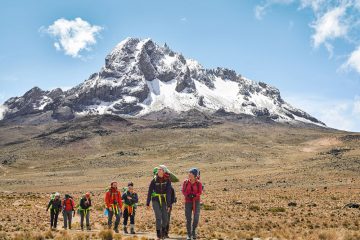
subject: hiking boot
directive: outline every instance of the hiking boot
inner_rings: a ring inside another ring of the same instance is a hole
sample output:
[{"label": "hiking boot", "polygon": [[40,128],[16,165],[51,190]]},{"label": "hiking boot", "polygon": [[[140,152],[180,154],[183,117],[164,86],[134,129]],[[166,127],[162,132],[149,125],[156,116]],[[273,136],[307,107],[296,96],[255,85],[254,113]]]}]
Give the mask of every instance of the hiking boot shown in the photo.
[{"label": "hiking boot", "polygon": [[120,233],[119,232],[118,228],[114,228],[114,232],[116,233]]},{"label": "hiking boot", "polygon": [[191,240],[191,237],[189,236],[187,236],[186,240]]},{"label": "hiking boot", "polygon": [[87,230],[90,231],[91,229],[91,227],[89,226],[87,226]]},{"label": "hiking boot", "polygon": [[135,234],[134,225],[130,225],[130,232],[131,234]]},{"label": "hiking boot", "polygon": [[192,232],[192,239],[195,240],[197,239],[196,232],[194,229]]},{"label": "hiking boot", "polygon": [[124,234],[128,234],[127,226],[125,224],[123,228]]},{"label": "hiking boot", "polygon": [[156,230],[157,234],[157,240],[161,240],[162,236],[161,238],[161,231],[160,230]]},{"label": "hiking boot", "polygon": [[84,231],[84,227],[82,225],[81,227],[81,231]]}]

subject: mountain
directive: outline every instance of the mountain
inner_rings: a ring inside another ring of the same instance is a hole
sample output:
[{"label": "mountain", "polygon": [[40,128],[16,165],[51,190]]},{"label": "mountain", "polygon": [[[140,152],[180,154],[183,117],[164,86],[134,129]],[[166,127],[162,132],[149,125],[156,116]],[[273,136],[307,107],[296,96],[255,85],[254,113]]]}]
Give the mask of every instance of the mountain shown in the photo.
[{"label": "mountain", "polygon": [[59,88],[51,91],[44,91],[37,87],[33,88],[20,97],[13,97],[6,101],[0,108],[0,119],[6,120],[17,119],[30,116],[36,116],[37,121],[59,120],[64,121],[83,116],[109,114],[129,117],[144,118],[150,115],[166,111],[175,114],[194,111],[209,114],[244,114],[249,116],[266,118],[278,122],[288,122],[295,123],[302,122],[325,126],[325,124],[303,111],[293,107],[282,99],[279,90],[263,82],[257,82],[246,78],[227,68],[205,69],[195,60],[187,59],[181,54],[173,51],[167,45],[161,46],[149,39],[128,38],[118,44],[105,59],[105,64],[99,72],[93,74],[85,81],[69,90],[64,91]]}]

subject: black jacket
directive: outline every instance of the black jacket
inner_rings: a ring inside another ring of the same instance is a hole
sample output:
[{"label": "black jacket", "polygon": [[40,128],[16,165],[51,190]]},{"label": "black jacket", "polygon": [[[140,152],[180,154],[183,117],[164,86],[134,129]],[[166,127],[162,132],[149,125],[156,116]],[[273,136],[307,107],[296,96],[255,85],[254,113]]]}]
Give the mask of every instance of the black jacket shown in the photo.
[{"label": "black jacket", "polygon": [[[137,203],[138,203],[138,197],[137,193],[133,192],[135,193],[130,193],[129,191],[125,191],[127,192],[123,193],[122,197],[124,205],[125,204],[131,206]],[[130,200],[126,197],[130,196],[132,199]]]},{"label": "black jacket", "polygon": [[92,206],[91,201],[91,199],[86,199],[86,197],[82,197],[84,198],[81,198],[80,203],[80,208],[85,210],[91,207]]},{"label": "black jacket", "polygon": [[62,208],[61,200],[59,199],[54,199],[50,200],[47,206],[47,211],[50,207],[51,210],[56,210],[54,211],[60,212]]},{"label": "black jacket", "polygon": [[166,194],[166,200],[167,207],[170,207],[171,205],[171,184],[170,180],[162,178],[159,178],[157,175],[150,183],[148,192],[147,201],[146,205],[149,206],[151,200],[154,201],[159,201],[159,198],[157,197],[151,197],[153,192],[157,194]]}]

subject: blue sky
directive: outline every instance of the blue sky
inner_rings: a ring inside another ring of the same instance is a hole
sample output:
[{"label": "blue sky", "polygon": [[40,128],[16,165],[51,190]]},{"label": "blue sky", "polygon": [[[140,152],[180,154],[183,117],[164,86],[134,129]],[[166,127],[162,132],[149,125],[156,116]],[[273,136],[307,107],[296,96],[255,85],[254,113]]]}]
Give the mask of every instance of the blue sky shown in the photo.
[{"label": "blue sky", "polygon": [[[160,0],[72,1],[68,0],[56,1],[3,0],[0,4],[2,11],[0,18],[0,104],[13,96],[18,96],[35,86],[48,90],[58,87],[67,88],[77,85],[99,70],[104,63],[104,58],[118,42],[129,36],[133,37],[150,38],[161,44],[166,43],[175,51],[182,52],[185,57],[198,60],[204,67],[211,68],[219,66],[230,68],[251,79],[266,82],[280,89],[284,99],[293,105],[306,111],[323,121],[331,127],[360,132],[360,41],[359,37],[360,23],[360,0],[331,1],[317,0],[228,0],[224,1],[212,0],[180,0],[176,1]],[[84,34],[77,43],[73,43],[64,38],[60,42],[61,30],[65,25],[79,28]]]}]

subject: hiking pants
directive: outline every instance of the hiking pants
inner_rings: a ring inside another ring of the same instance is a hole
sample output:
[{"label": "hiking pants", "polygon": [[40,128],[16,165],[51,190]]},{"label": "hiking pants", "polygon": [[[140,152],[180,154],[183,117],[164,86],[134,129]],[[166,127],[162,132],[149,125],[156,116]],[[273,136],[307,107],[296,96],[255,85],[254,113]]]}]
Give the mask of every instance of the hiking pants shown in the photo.
[{"label": "hiking pants", "polygon": [[84,226],[84,217],[86,220],[86,227],[89,228],[90,226],[90,212],[89,210],[85,211],[86,210],[80,210],[80,225],[82,229]]},{"label": "hiking pants", "polygon": [[118,228],[120,221],[121,215],[121,211],[120,209],[116,212],[118,213],[114,213],[114,209],[113,211],[109,211],[108,214],[108,225],[110,229],[112,225],[112,219],[115,214],[115,222],[114,229],[118,229]]},{"label": "hiking pants", "polygon": [[161,207],[159,202],[153,200],[152,203],[153,209],[155,214],[156,222],[156,230],[160,230],[165,229],[168,223],[168,216],[167,207],[166,203],[163,202]]},{"label": "hiking pants", "polygon": [[123,224],[125,226],[126,226],[128,221],[129,216],[130,218],[130,224],[133,225],[135,224],[135,209],[133,209],[132,215],[129,215],[128,210],[128,208],[125,208],[123,214],[123,219],[124,217]]},{"label": "hiking pants", "polygon": [[59,211],[60,210],[50,209],[50,224],[52,228],[56,228],[57,226]]},{"label": "hiking pants", "polygon": [[[193,214],[193,204],[192,202],[188,203],[189,202],[185,203],[185,211],[186,221],[187,235],[190,236],[194,236],[196,233],[196,229],[198,225],[199,221],[200,211],[200,201],[195,201],[195,211]],[[193,222],[192,221],[192,216],[194,213]]]},{"label": "hiking pants", "polygon": [[73,211],[71,210],[68,211],[64,210],[63,213],[64,225],[64,227],[66,230],[68,226],[70,230],[71,229],[72,215]]},{"label": "hiking pants", "polygon": [[170,211],[168,213],[168,220],[167,225],[165,230],[167,235],[169,233],[170,221],[171,217],[171,213],[172,209],[170,209]]}]

